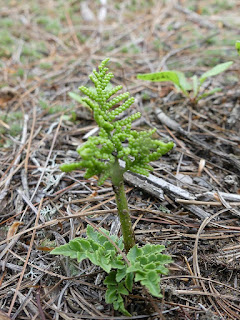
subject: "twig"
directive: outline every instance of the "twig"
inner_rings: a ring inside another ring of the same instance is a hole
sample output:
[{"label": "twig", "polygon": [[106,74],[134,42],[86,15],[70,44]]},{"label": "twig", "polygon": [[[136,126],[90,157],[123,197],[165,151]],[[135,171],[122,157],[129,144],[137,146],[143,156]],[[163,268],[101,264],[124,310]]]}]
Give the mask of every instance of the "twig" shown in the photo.
[{"label": "twig", "polygon": [[[221,202],[217,202],[211,201],[213,202],[207,201],[190,200],[182,199],[175,199],[176,202],[184,204],[188,204],[201,205],[220,206],[226,206]],[[228,204],[231,206],[240,206],[240,202],[232,202]],[[230,208],[231,210],[231,207]]]},{"label": "twig", "polygon": [[[33,230],[33,231],[26,258],[18,283],[13,298],[11,302],[11,304],[9,308],[8,315],[10,316],[15,303],[20,286],[26,269],[30,255],[32,248],[36,232],[36,228],[35,230]],[[36,227],[37,227],[39,219],[41,209],[43,201],[43,198],[42,198],[39,205],[37,217],[36,215],[35,226]]]},{"label": "twig", "polygon": [[46,320],[46,318],[44,312],[42,308],[40,297],[40,289],[39,287],[36,293],[36,300],[38,308],[39,313],[41,320]]}]

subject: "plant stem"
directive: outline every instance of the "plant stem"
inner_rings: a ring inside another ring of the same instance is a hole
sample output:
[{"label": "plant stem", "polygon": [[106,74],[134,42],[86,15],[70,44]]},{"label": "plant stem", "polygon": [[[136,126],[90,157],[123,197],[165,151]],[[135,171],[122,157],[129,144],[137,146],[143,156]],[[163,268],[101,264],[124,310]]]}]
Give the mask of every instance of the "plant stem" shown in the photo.
[{"label": "plant stem", "polygon": [[130,214],[126,197],[126,192],[125,194],[123,176],[124,170],[120,167],[117,157],[113,166],[112,175],[112,184],[115,195],[116,202],[118,210],[118,214],[120,219],[122,233],[124,242],[124,246],[127,253],[135,244],[135,237],[131,221]]}]

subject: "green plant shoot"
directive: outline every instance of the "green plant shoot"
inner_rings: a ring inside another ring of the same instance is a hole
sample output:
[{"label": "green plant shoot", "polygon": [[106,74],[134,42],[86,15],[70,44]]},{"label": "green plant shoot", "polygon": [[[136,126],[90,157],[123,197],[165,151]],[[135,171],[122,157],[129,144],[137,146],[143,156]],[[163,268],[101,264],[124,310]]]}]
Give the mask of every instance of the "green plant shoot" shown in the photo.
[{"label": "green plant shoot", "polygon": [[[135,238],[132,226],[126,197],[124,189],[123,176],[124,172],[128,170],[138,174],[147,175],[152,168],[149,163],[150,162],[158,159],[169,151],[174,146],[173,142],[165,143],[159,140],[150,138],[156,130],[142,131],[131,130],[132,122],[141,117],[140,112],[134,113],[123,119],[116,119],[120,114],[126,110],[133,104],[134,100],[128,92],[116,95],[117,92],[122,89],[122,86],[111,87],[110,80],[115,76],[105,67],[109,59],[105,59],[99,66],[99,71],[93,70],[93,73],[89,77],[96,88],[79,87],[80,91],[88,97],[80,98],[86,105],[92,109],[94,118],[99,128],[98,136],[90,137],[87,142],[80,146],[77,150],[81,158],[79,162],[61,165],[61,170],[67,172],[78,169],[86,168],[85,179],[95,176],[99,176],[98,185],[103,184],[106,179],[110,179],[114,190],[125,248],[127,252],[135,245]],[[125,162],[125,168],[122,168],[119,163],[120,158]]]},{"label": "green plant shoot", "polygon": [[87,258],[94,264],[102,268],[108,274],[103,282],[107,287],[105,297],[106,303],[113,304],[114,309],[128,316],[132,315],[125,309],[123,296],[127,296],[132,291],[134,282],[139,282],[148,289],[149,293],[156,297],[162,297],[160,290],[160,275],[164,275],[168,274],[168,269],[164,266],[172,262],[171,257],[160,253],[166,248],[162,245],[158,245],[148,244],[140,248],[136,245],[130,249],[127,255],[127,261],[123,259],[122,255],[118,251],[116,247],[123,251],[123,240],[115,235],[109,235],[109,232],[101,228],[101,233],[94,230],[92,226],[87,225],[87,238],[76,238],[72,240],[67,244],[63,245],[52,250],[50,254],[62,255],[77,259],[78,263]]},{"label": "green plant shoot", "polygon": [[240,41],[236,41],[235,46],[239,55],[240,55]]},{"label": "green plant shoot", "polygon": [[[177,71],[164,71],[155,73],[143,74],[138,74],[137,78],[142,80],[146,80],[154,82],[164,82],[168,81],[173,83],[176,87],[179,90],[187,97],[192,105],[195,106],[197,105],[198,101],[217,92],[221,90],[220,88],[215,88],[206,92],[201,90],[204,82],[209,78],[217,75],[225,71],[231,66],[233,62],[229,60],[229,62],[222,63],[217,65],[211,69],[204,73],[199,77],[196,75],[188,79],[185,76],[183,72]],[[237,48],[237,43],[236,46]]]},{"label": "green plant shoot", "polygon": [[[105,67],[109,59],[105,59],[100,65],[97,73],[96,69],[89,77],[96,88],[87,88],[83,86],[79,88],[87,97],[79,97],[74,94],[70,94],[74,99],[83,103],[92,109],[94,118],[99,128],[99,136],[91,137],[81,146],[77,150],[81,158],[79,162],[61,165],[61,170],[67,172],[77,169],[87,168],[85,178],[99,176],[98,185],[103,184],[106,179],[110,179],[114,190],[123,239],[116,236],[103,229],[97,232],[88,224],[87,229],[87,238],[75,238],[68,243],[52,250],[51,254],[62,255],[77,259],[79,262],[87,258],[94,264],[100,267],[108,274],[104,282],[107,287],[105,298],[107,303],[113,303],[113,308],[128,316],[132,315],[125,309],[123,296],[132,291],[133,282],[140,282],[153,296],[161,297],[160,288],[160,275],[169,273],[165,265],[171,262],[171,257],[160,253],[166,248],[160,245],[148,244],[140,248],[136,244],[123,182],[123,174],[128,170],[139,174],[148,175],[152,168],[148,162],[156,160],[173,148],[173,142],[166,143],[150,138],[156,129],[139,132],[131,128],[132,122],[141,116],[140,112],[134,113],[123,119],[116,119],[119,115],[130,107],[135,99],[128,93],[116,94],[123,86],[112,87],[109,82],[114,75]],[[127,254],[124,260],[120,253],[124,248]],[[125,168],[121,167],[119,163],[120,158],[125,162]]]}]

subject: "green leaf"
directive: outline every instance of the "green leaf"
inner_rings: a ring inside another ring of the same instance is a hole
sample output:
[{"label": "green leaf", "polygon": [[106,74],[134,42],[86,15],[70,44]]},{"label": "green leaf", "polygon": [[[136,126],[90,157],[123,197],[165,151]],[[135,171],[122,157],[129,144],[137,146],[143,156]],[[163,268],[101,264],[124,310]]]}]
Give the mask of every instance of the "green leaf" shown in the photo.
[{"label": "green leaf", "polygon": [[108,287],[107,291],[106,289],[105,299],[106,303],[112,304],[115,301],[117,290],[115,286],[111,286],[113,287]]},{"label": "green leaf", "polygon": [[188,91],[191,91],[192,90],[192,86],[187,79],[184,74],[185,73],[179,72],[181,71],[176,71],[177,76],[178,74],[179,82],[179,86],[183,93],[187,96],[188,96]]},{"label": "green leaf", "polygon": [[146,274],[148,273],[145,272],[139,271],[135,273],[135,277],[134,280],[135,282],[142,281],[145,279],[146,279]]},{"label": "green leaf", "polygon": [[129,292],[132,292],[133,282],[134,277],[134,273],[127,273],[125,280],[125,285]]},{"label": "green leaf", "polygon": [[133,262],[135,262],[137,258],[138,257],[142,255],[142,249],[138,248],[138,246],[136,245],[130,249],[127,255],[128,260],[132,263]]},{"label": "green leaf", "polygon": [[108,285],[112,285],[116,286],[117,282],[116,284],[116,271],[111,271],[107,277],[105,278],[104,283],[104,284]]},{"label": "green leaf", "polygon": [[73,250],[71,249],[69,244],[67,244],[57,247],[50,252],[50,254],[59,255],[68,256],[72,258],[77,258],[77,253]]},{"label": "green leaf", "polygon": [[128,295],[129,293],[127,289],[125,288],[123,283],[120,283],[118,286],[118,292],[119,294]]},{"label": "green leaf", "polygon": [[120,255],[118,255],[117,258],[113,259],[112,264],[112,268],[120,269],[124,269],[125,267],[125,263],[122,259],[122,256]]},{"label": "green leaf", "polygon": [[164,71],[160,72],[144,74],[139,74],[137,75],[137,79],[144,80],[146,80],[154,82],[170,81],[171,82],[178,86],[179,86],[179,78],[177,72],[173,71]]},{"label": "green leaf", "polygon": [[202,75],[200,78],[200,84],[201,84],[208,78],[219,74],[223,72],[230,67],[233,63],[233,61],[229,61],[224,63],[216,65],[215,67],[209,70],[203,74]]},{"label": "green leaf", "polygon": [[105,297],[106,303],[112,303],[115,310],[117,310],[124,314],[124,315],[131,316],[125,308],[124,305],[124,301],[122,297],[122,295],[128,295],[129,293],[125,286],[124,287],[124,283],[120,283],[116,282],[116,275],[117,275],[116,271],[111,271],[107,277],[105,279],[103,283],[107,285],[107,289]]},{"label": "green leaf", "polygon": [[98,232],[96,232],[92,226],[88,225],[87,224],[87,228],[86,232],[89,239],[91,239],[96,242],[98,241]]},{"label": "green leaf", "polygon": [[240,55],[240,41],[236,41],[235,46],[239,55]]},{"label": "green leaf", "polygon": [[105,299],[106,303],[113,303],[115,301],[117,290],[115,286],[111,286],[113,287],[108,287],[107,291],[106,292]]},{"label": "green leaf", "polygon": [[116,275],[116,281],[119,282],[124,278],[125,278],[126,274],[126,268],[127,270],[126,265],[124,269],[118,269]]},{"label": "green leaf", "polygon": [[169,272],[168,268],[164,267],[166,266],[160,265],[156,267],[156,271],[160,274],[167,275]]},{"label": "green leaf", "polygon": [[212,95],[217,92],[219,92],[223,89],[219,88],[214,88],[213,90],[206,92],[198,96],[197,101],[198,101],[208,96]]},{"label": "green leaf", "polygon": [[119,307],[118,311],[119,310],[123,315],[130,317],[133,316],[124,308],[124,304],[122,303]]},{"label": "green leaf", "polygon": [[163,254],[159,254],[155,257],[157,257],[157,262],[161,263],[162,264],[168,264],[172,262],[172,260],[171,256]]},{"label": "green leaf", "polygon": [[142,247],[143,254],[144,256],[148,255],[163,252],[161,251],[165,250],[165,246],[161,245],[157,245],[147,244],[146,245]]},{"label": "green leaf", "polygon": [[162,295],[160,293],[160,287],[159,282],[160,284],[160,279],[156,271],[151,271],[149,272],[148,272],[145,279],[140,281],[142,285],[144,285],[149,291],[152,295],[158,297],[162,297]]}]

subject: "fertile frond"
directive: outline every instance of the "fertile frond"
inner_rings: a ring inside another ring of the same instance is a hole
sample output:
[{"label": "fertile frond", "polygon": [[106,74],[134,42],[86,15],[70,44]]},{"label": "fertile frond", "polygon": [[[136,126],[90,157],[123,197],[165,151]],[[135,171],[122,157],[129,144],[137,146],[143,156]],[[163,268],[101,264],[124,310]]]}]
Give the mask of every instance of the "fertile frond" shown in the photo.
[{"label": "fertile frond", "polygon": [[107,178],[111,178],[113,173],[113,166],[115,159],[121,159],[126,162],[126,169],[140,174],[147,175],[152,168],[148,163],[151,161],[156,160],[164,154],[168,152],[173,146],[173,142],[165,143],[158,140],[153,140],[151,137],[155,130],[139,132],[131,129],[132,123],[142,116],[140,112],[134,113],[122,119],[117,118],[134,103],[134,99],[128,92],[117,95],[116,94],[123,86],[117,86],[112,88],[110,81],[114,76],[106,67],[109,59],[105,59],[100,65],[98,71],[93,69],[93,73],[89,76],[94,85],[94,88],[89,88],[82,86],[78,89],[88,97],[82,99],[93,111],[94,118],[100,129],[98,136],[90,137],[87,142],[77,150],[83,161],[74,164],[60,166],[63,171],[70,171],[79,168],[87,168],[85,177],[89,178],[94,175],[99,175],[98,185],[102,184]]}]

